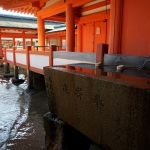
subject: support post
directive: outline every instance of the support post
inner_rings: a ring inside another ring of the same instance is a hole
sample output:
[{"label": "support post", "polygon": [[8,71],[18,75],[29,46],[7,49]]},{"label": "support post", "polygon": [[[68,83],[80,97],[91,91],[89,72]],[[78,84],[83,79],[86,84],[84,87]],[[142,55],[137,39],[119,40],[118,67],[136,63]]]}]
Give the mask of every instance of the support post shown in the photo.
[{"label": "support post", "polygon": [[109,53],[112,54],[121,54],[121,49],[122,33],[122,20],[123,10],[123,6],[124,0],[111,0],[111,4],[110,17],[110,32]]},{"label": "support post", "polygon": [[28,88],[31,89],[33,88],[33,72],[29,70],[27,70],[27,78]]},{"label": "support post", "polygon": [[10,72],[9,62],[8,64],[6,61],[5,66],[5,74],[9,74]]},{"label": "support post", "polygon": [[52,45],[50,46],[49,55],[49,66],[52,67],[53,65],[53,51],[56,51],[56,45]]},{"label": "support post", "polygon": [[19,79],[18,72],[18,66],[15,66],[14,64],[14,78],[15,80]]},{"label": "support post", "polygon": [[[44,23],[44,19],[40,18],[42,17],[40,16],[37,17],[38,29],[38,46],[45,46],[45,30]],[[39,47],[38,49],[39,51],[43,51],[46,49],[43,47]]]}]

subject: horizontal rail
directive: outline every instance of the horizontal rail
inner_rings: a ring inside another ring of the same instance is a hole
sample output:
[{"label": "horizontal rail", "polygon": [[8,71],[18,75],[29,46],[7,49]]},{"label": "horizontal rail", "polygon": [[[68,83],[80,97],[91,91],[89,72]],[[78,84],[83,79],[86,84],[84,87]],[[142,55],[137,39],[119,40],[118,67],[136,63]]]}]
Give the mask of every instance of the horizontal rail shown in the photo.
[{"label": "horizontal rail", "polygon": [[13,49],[8,49],[4,48],[4,50],[6,57],[6,61],[16,66],[22,67],[36,72],[44,74],[43,73],[43,67],[48,66],[66,65],[70,64],[81,63],[94,64],[98,62],[102,61],[103,49],[104,49],[103,46],[100,46],[97,51],[96,53],[75,52],[57,51],[57,46],[51,45],[49,50],[45,51],[39,51],[33,50],[31,46],[27,46],[27,48],[25,49],[16,49],[16,47],[13,47]]}]

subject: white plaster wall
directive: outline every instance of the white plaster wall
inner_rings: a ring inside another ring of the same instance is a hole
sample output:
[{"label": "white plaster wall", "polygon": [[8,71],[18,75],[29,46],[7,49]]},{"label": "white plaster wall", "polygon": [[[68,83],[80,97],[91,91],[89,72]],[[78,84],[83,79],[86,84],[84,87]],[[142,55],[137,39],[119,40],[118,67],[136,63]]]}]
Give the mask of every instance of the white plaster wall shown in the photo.
[{"label": "white plaster wall", "polygon": [[12,61],[13,61],[13,53],[11,52],[6,52],[6,56],[7,60]]},{"label": "white plaster wall", "polygon": [[41,55],[30,54],[30,66],[33,67],[41,69],[43,69],[43,67],[48,66],[49,66],[49,56],[45,56]]},{"label": "white plaster wall", "polygon": [[16,63],[18,63],[26,65],[27,64],[26,61],[26,54],[24,54],[16,53],[15,55],[16,59]]}]

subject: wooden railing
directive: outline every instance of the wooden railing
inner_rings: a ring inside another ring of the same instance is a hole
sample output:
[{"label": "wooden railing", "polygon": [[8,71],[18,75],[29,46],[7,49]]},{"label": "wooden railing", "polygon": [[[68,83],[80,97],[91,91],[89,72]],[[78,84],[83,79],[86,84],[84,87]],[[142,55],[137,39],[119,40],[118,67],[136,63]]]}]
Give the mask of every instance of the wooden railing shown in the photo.
[{"label": "wooden railing", "polygon": [[5,61],[16,66],[30,70],[38,73],[43,74],[43,67],[48,66],[69,65],[67,64],[83,63],[94,64],[102,61],[104,53],[106,52],[107,54],[108,45],[103,44],[99,44],[101,45],[98,45],[97,52],[95,53],[72,52],[60,51],[56,51],[57,47],[58,46],[52,45],[51,45],[49,50],[44,51],[40,51],[32,50],[34,49],[30,46],[27,46],[26,49],[18,50],[14,46],[13,49],[9,49],[5,48],[4,50],[6,58],[6,60]]}]

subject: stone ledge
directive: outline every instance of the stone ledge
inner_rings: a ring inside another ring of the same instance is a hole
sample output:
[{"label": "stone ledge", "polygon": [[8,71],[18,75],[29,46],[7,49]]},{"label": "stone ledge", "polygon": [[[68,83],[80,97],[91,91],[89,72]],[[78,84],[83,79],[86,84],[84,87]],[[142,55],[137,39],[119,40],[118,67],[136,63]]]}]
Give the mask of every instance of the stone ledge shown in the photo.
[{"label": "stone ledge", "polygon": [[60,68],[53,68],[45,67],[44,70],[45,80],[47,92],[50,111],[73,127],[88,137],[96,143],[107,149],[118,150],[125,150],[130,149],[134,146],[136,150],[141,150],[150,149],[150,109],[150,87],[136,84],[131,82],[124,82],[123,80],[83,73],[71,70],[64,69]]}]

